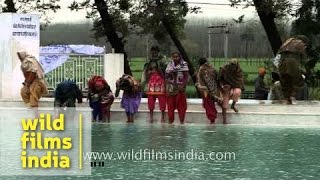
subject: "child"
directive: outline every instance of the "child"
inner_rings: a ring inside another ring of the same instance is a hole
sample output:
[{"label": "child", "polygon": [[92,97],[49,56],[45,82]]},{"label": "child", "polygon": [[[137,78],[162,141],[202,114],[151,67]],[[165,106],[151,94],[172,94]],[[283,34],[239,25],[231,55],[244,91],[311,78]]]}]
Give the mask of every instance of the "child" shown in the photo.
[{"label": "child", "polygon": [[92,113],[92,117],[94,121],[98,121],[106,122],[106,119],[109,123],[110,121],[110,112],[111,106],[114,100],[114,97],[109,85],[108,84],[104,78],[100,76],[94,76],[89,80],[88,85],[89,89],[88,96],[90,106],[93,110]]},{"label": "child", "polygon": [[115,96],[118,97],[120,89],[124,91],[121,101],[121,107],[125,109],[127,117],[127,123],[133,123],[134,121],[133,117],[138,110],[141,101],[142,95],[141,90],[140,83],[131,76],[126,74],[117,80],[116,85],[116,91]]},{"label": "child", "polygon": [[150,113],[150,121],[152,124],[153,120],[153,113],[155,106],[155,102],[158,97],[160,112],[161,110],[161,122],[164,122],[165,111],[166,107],[166,102],[165,85],[165,81],[163,73],[161,72],[156,61],[152,61],[148,64],[147,71],[147,76],[148,88],[146,93],[148,96],[148,106]]}]

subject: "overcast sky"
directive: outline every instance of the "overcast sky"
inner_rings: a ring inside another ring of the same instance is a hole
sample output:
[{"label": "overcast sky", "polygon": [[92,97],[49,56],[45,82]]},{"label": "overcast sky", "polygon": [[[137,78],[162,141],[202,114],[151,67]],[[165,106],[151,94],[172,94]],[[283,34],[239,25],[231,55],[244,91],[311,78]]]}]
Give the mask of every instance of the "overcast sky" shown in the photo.
[{"label": "overcast sky", "polygon": [[[189,6],[197,6],[201,7],[201,9],[202,13],[198,14],[192,14],[192,16],[195,16],[202,17],[200,16],[218,17],[236,18],[244,14],[245,14],[245,19],[248,18],[252,17],[256,15],[255,8],[251,7],[243,9],[241,6],[237,8],[231,7],[229,6],[230,2],[227,0],[187,0],[188,3],[189,1]],[[63,4],[60,11],[54,15],[54,18],[53,23],[66,22],[73,22],[86,20],[85,17],[85,12],[73,12],[68,9],[67,6],[69,6],[71,2],[70,0],[62,0],[60,1],[64,3]]]}]

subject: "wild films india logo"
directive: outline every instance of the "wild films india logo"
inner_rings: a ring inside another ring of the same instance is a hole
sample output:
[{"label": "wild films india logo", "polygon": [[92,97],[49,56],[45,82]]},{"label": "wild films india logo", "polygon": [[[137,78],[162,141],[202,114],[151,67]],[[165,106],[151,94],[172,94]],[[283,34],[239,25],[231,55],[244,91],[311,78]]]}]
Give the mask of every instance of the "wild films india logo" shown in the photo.
[{"label": "wild films india logo", "polygon": [[[40,119],[22,119],[22,125],[24,132],[21,138],[22,152],[21,158],[22,168],[70,168],[70,157],[66,154],[59,154],[59,150],[70,150],[72,147],[72,137],[43,137],[43,133],[46,131],[65,131],[65,123],[64,114],[60,114],[58,119],[51,120],[51,114],[40,114]],[[42,150],[46,152],[45,156],[32,155],[32,150]],[[27,146],[29,146],[31,150],[31,152],[27,152]]]},{"label": "wild films india logo", "polygon": [[[91,175],[91,171],[90,162],[86,162],[83,158],[83,153],[91,151],[91,127],[90,112],[65,111],[64,113],[57,113],[53,110],[49,112],[43,112],[34,118],[31,117],[35,115],[32,111],[28,113],[17,110],[12,117],[12,121],[8,120],[2,121],[0,129],[0,160],[1,164],[0,169],[0,175],[39,175],[43,176],[52,175]],[[3,137],[4,133],[7,136]],[[2,112],[0,111],[0,117]]]}]

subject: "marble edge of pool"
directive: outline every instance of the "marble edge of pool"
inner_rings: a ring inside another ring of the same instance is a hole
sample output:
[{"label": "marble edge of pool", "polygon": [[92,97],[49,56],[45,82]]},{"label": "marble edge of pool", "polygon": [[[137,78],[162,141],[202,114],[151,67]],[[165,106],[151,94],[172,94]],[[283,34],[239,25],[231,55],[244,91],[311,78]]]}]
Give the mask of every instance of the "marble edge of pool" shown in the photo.
[{"label": "marble edge of pool", "polygon": [[[239,102],[236,102],[240,105],[244,104],[247,105],[283,105],[285,104],[281,104],[279,101],[265,100],[260,100],[244,99],[240,99]],[[309,101],[297,101],[297,104],[294,105],[320,105],[320,101],[312,100]],[[202,104],[202,99],[200,98],[188,98],[187,101],[187,103],[192,104]],[[0,99],[0,102],[22,102],[22,100],[20,99]],[[54,100],[54,98],[42,98],[41,97],[40,102],[53,102]],[[121,98],[115,98],[114,103],[119,103],[121,100]],[[141,101],[141,103],[147,103],[147,98],[142,98]],[[87,98],[83,98],[83,103],[87,102]]]}]

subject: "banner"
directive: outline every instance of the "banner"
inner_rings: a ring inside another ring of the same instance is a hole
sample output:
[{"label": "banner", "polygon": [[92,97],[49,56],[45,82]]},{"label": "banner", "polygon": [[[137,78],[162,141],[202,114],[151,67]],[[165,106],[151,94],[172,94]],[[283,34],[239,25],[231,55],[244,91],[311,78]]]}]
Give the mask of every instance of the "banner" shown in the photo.
[{"label": "banner", "polygon": [[51,46],[48,46],[40,47],[40,57],[39,61],[43,68],[46,74],[60,66],[69,59],[69,55],[72,53],[76,54],[91,55],[103,54],[104,53],[104,49],[103,47],[99,47],[92,45],[55,45]]}]

